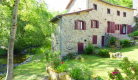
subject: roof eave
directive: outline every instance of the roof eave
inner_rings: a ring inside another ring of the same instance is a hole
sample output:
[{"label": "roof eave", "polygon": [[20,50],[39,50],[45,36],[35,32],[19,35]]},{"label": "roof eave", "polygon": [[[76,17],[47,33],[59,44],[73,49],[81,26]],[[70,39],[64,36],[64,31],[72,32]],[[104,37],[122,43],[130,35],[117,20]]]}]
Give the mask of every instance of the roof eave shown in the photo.
[{"label": "roof eave", "polygon": [[94,10],[93,9],[93,8],[89,9],[88,9],[75,12],[64,14],[58,15],[51,19],[50,22],[54,22],[55,21],[63,16],[73,14],[77,14],[81,12],[90,11]]}]

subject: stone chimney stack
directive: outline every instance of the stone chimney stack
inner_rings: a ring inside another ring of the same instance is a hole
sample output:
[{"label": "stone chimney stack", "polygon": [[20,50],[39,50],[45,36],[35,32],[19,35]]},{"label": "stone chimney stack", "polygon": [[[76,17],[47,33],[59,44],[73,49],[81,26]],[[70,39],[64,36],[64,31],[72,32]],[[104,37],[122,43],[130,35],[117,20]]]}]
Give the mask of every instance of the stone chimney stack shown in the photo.
[{"label": "stone chimney stack", "polygon": [[137,10],[134,10],[134,16],[138,15],[138,5],[138,0],[133,0],[133,8],[136,9],[137,9]]}]

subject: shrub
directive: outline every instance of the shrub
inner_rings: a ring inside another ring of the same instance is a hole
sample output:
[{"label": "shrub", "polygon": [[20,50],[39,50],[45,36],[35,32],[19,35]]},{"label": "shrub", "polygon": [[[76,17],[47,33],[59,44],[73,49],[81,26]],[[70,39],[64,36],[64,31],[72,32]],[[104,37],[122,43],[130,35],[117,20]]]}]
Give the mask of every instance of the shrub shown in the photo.
[{"label": "shrub", "polygon": [[78,66],[74,68],[70,71],[70,73],[71,77],[76,80],[86,80],[90,79],[90,75],[88,75],[89,73],[88,69],[84,68],[83,69]]},{"label": "shrub", "polygon": [[63,57],[63,60],[74,59],[75,59],[78,54],[79,53],[72,52],[74,53],[70,53]]},{"label": "shrub", "polygon": [[84,50],[85,54],[91,55],[89,54],[94,54],[94,48],[92,44],[89,44]]},{"label": "shrub", "polygon": [[119,71],[118,69],[117,71],[116,67],[112,73],[109,73],[109,77],[112,79],[121,80],[138,80],[138,65],[136,61],[129,61],[127,57],[126,57],[122,59],[124,60],[119,64],[119,66],[127,76],[128,77],[123,78],[120,72]]},{"label": "shrub", "polygon": [[134,36],[138,36],[138,31],[135,31],[134,34]]},{"label": "shrub", "polygon": [[122,46],[123,47],[130,47],[130,45],[129,40],[125,39],[123,40],[121,40],[120,43]]},{"label": "shrub", "polygon": [[104,57],[110,57],[109,51],[105,49],[100,49],[98,55]]},{"label": "shrub", "polygon": [[0,49],[0,55],[6,55],[6,50],[1,48]]},{"label": "shrub", "polygon": [[58,66],[57,67],[57,71],[62,72],[66,72],[67,70],[67,65],[65,65],[62,61],[62,65]]},{"label": "shrub", "polygon": [[110,40],[110,44],[113,45],[115,44],[116,38],[112,36]]},{"label": "shrub", "polygon": [[134,34],[133,33],[129,33],[128,36],[130,37],[134,37]]},{"label": "shrub", "polygon": [[60,50],[59,52],[52,52],[47,49],[45,49],[43,53],[45,54],[47,63],[55,69],[61,64],[61,59],[59,57],[60,53],[61,54]]}]

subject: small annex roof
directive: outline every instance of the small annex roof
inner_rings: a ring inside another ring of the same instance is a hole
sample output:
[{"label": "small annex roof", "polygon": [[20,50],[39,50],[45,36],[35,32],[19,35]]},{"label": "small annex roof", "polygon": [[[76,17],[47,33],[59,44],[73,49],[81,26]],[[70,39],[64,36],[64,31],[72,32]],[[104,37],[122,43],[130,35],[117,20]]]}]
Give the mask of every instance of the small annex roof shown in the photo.
[{"label": "small annex roof", "polygon": [[[129,9],[136,10],[136,9],[131,8],[122,6],[116,5],[108,2],[104,0],[98,0],[108,4],[111,4],[109,5],[120,7]],[[70,0],[67,6],[66,7],[67,10],[71,4],[74,0]]]},{"label": "small annex roof", "polygon": [[79,14],[80,12],[91,11],[94,9],[90,8],[92,9],[88,9],[75,12],[64,14],[58,15],[51,19],[50,22],[54,22],[55,21],[63,16],[72,14],[76,14],[74,13]]}]

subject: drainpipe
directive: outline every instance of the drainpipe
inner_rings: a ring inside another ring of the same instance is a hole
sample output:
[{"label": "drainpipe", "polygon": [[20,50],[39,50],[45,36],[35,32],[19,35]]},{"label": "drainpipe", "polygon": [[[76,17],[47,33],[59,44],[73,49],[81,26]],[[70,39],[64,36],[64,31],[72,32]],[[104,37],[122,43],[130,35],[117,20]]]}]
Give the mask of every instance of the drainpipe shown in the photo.
[{"label": "drainpipe", "polygon": [[[57,15],[57,17],[60,21],[60,50],[62,54],[62,48],[61,50],[62,46],[62,43],[61,38],[62,40],[61,33],[62,29],[61,31],[62,26],[61,28],[62,22],[62,18],[59,18]],[[60,58],[61,60],[61,57]]]}]

